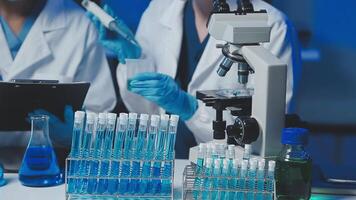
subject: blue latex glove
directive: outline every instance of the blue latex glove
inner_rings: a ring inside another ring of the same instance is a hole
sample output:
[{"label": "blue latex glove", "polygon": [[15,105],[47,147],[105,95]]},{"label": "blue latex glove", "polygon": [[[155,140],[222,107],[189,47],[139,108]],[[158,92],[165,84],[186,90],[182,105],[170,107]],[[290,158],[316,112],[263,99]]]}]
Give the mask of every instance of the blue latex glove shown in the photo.
[{"label": "blue latex glove", "polygon": [[[141,55],[141,47],[132,44],[118,34],[111,31],[107,31],[106,29],[101,23],[97,17],[88,12],[87,14],[91,20],[97,28],[99,32],[99,39],[101,44],[106,48],[112,51],[118,56],[118,60],[122,63],[124,64],[126,63],[125,59],[136,59],[140,57]],[[127,25],[121,20],[117,18],[113,11],[109,6],[105,5],[104,5],[103,9],[110,15],[115,18],[119,26],[119,28],[127,34],[131,36],[131,39],[135,40],[135,36],[134,35]]]},{"label": "blue latex glove", "polygon": [[38,109],[29,114],[29,116],[38,115],[45,115],[49,116],[49,132],[51,140],[56,144],[58,144],[66,147],[70,147],[71,144],[72,132],[74,121],[74,114],[73,109],[71,106],[67,105],[64,110],[64,122],[58,118],[58,117],[51,113],[47,111],[42,109]]},{"label": "blue latex glove", "polygon": [[148,72],[139,74],[128,80],[128,90],[132,92],[142,96],[147,99],[155,103],[170,113],[178,115],[184,120],[188,120],[193,116],[196,111],[198,107],[198,103],[195,97],[192,96],[181,89],[177,84],[174,79],[167,75],[162,74],[158,73],[152,73]]}]

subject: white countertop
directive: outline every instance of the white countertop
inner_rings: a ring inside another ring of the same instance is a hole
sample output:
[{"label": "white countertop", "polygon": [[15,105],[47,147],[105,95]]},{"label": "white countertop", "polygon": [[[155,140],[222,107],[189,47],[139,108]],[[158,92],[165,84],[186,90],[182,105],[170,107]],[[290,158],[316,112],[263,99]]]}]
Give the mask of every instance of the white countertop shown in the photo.
[{"label": "white countertop", "polygon": [[[18,174],[5,174],[5,178],[8,182],[6,186],[0,187],[0,200],[65,200],[65,186],[63,185],[58,186],[54,187],[44,188],[36,188],[26,187],[22,186],[18,179]],[[184,167],[189,164],[189,160],[176,160],[175,171],[174,189],[175,195],[175,199],[181,199],[182,182],[182,178]],[[319,195],[313,195],[312,199],[335,200],[333,199],[350,200],[356,200],[356,196],[341,196]]]}]

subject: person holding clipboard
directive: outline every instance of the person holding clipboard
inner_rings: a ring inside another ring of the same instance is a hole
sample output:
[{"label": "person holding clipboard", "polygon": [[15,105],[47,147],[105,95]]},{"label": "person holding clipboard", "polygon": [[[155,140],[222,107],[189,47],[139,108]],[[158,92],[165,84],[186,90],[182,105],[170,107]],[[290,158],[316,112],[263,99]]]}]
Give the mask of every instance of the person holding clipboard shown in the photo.
[{"label": "person holding clipboard", "polygon": [[[116,103],[116,96],[112,79],[104,50],[98,42],[98,35],[96,30],[81,8],[72,1],[62,0],[0,0],[0,80],[6,82],[16,79],[28,79],[57,80],[61,83],[81,82],[89,82],[91,85],[84,102],[84,108],[89,111],[100,112],[111,111]],[[30,114],[45,114],[50,115],[50,136],[55,145],[67,147],[70,142],[73,117],[73,110],[69,104],[64,110],[64,120],[39,108]],[[22,157],[20,153],[14,156],[15,152],[2,152],[2,150],[18,146],[22,147],[27,145],[29,135],[22,132],[0,132],[0,161],[5,158],[9,159],[16,158],[17,160],[8,161],[14,166],[18,165]]]}]

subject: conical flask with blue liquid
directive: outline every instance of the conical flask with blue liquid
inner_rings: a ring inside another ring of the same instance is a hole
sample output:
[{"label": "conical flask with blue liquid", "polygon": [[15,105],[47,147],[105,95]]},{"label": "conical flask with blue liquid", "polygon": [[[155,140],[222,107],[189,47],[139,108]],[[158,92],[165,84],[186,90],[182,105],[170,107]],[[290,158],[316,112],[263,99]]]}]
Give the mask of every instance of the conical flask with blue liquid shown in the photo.
[{"label": "conical flask with blue liquid", "polygon": [[31,135],[30,140],[23,158],[22,164],[19,173],[19,178],[21,183],[26,186],[35,187],[47,187],[62,184],[64,179],[63,174],[60,169],[58,165],[57,159],[49,136],[49,130],[48,123],[49,117],[44,115],[37,115],[31,117]]}]

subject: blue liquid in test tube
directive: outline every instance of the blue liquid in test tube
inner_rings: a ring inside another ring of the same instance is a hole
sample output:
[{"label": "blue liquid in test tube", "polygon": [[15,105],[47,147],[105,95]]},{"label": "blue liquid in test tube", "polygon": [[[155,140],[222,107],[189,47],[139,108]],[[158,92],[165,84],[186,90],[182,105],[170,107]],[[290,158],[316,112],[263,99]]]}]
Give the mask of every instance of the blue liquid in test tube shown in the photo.
[{"label": "blue liquid in test tube", "polygon": [[267,194],[265,199],[268,200],[273,200],[274,184],[274,180],[275,168],[276,162],[274,161],[269,161],[268,164],[267,181],[267,186],[266,191],[267,189]]},{"label": "blue liquid in test tube", "polygon": [[238,189],[238,184],[239,168],[238,169],[239,161],[235,159],[232,162],[232,167],[230,171],[229,183],[229,187],[230,193],[229,191],[228,197],[227,199],[231,200],[237,199],[237,195],[235,191]]},{"label": "blue liquid in test tube", "polygon": [[[158,133],[160,118],[160,116],[156,115],[152,115],[151,118],[151,122],[147,137],[147,143],[145,147],[146,157],[147,160],[151,160],[154,159],[154,153],[156,149],[155,145],[156,139]],[[151,178],[151,171],[152,163],[149,161],[145,161],[143,164],[142,173],[142,177],[144,178],[141,183],[140,190],[140,194],[145,194],[153,192],[150,190],[151,186],[151,181],[146,178]]]},{"label": "blue liquid in test tube", "polygon": [[195,200],[199,199],[201,195],[201,193],[200,191],[202,186],[202,182],[201,177],[203,172],[204,162],[204,158],[206,154],[207,149],[207,145],[203,143],[202,142],[199,146],[197,158],[196,175],[197,175],[194,181],[194,187],[193,196]]},{"label": "blue liquid in test tube", "polygon": [[245,195],[244,190],[248,188],[247,187],[245,180],[247,176],[248,161],[247,160],[243,160],[241,166],[239,179],[239,183],[238,185],[239,189],[240,189],[238,193],[238,198],[236,199],[243,199],[247,199],[247,195],[246,198],[245,197]]},{"label": "blue liquid in test tube", "polygon": [[248,172],[248,179],[247,184],[248,188],[247,199],[254,199],[255,186],[256,180],[257,162],[257,160],[255,159],[250,159],[250,164]]},{"label": "blue liquid in test tube", "polygon": [[256,200],[264,200],[264,196],[263,194],[264,190],[264,186],[265,180],[264,182],[265,172],[265,161],[263,158],[261,161],[260,159],[258,163],[257,178],[257,189]]},{"label": "blue liquid in test tube", "polygon": [[223,165],[221,173],[220,186],[220,187],[222,190],[220,193],[220,198],[217,199],[228,199],[228,195],[230,195],[225,191],[223,190],[227,190],[229,185],[228,178],[230,175],[230,167],[228,158],[223,160]]},{"label": "blue liquid in test tube", "polygon": [[[137,113],[129,113],[129,119],[128,130],[127,128],[124,144],[124,159],[131,159],[133,155],[132,152],[136,126],[137,117]],[[126,194],[130,192],[129,189],[130,180],[128,179],[131,173],[131,165],[130,161],[123,161],[122,166],[122,178],[119,187],[119,193],[122,194]]]},{"label": "blue liquid in test tube", "polygon": [[96,129],[95,140],[92,142],[93,144],[91,155],[92,161],[90,161],[90,169],[89,176],[91,177],[88,181],[88,188],[87,193],[91,194],[95,192],[97,188],[97,179],[99,168],[99,163],[101,152],[103,148],[104,139],[105,135],[106,123],[106,113],[100,113],[98,119]]},{"label": "blue liquid in test tube", "polygon": [[213,174],[214,178],[212,178],[212,183],[210,189],[212,190],[211,195],[211,199],[214,200],[218,200],[219,198],[219,192],[218,192],[220,189],[220,178],[217,178],[221,176],[221,166],[222,160],[220,159],[215,159],[214,162],[213,170]]},{"label": "blue liquid in test tube", "polygon": [[204,175],[206,176],[203,181],[203,188],[202,199],[210,199],[210,193],[209,188],[210,190],[211,181],[209,177],[213,175],[212,172],[212,166],[213,162],[212,158],[208,157],[206,160],[205,165]]},{"label": "blue liquid in test tube", "polygon": [[[91,153],[91,148],[92,138],[94,134],[94,128],[96,119],[96,115],[93,113],[88,113],[87,115],[87,119],[84,133],[83,134],[83,139],[82,146],[81,146],[79,158],[82,159],[90,159]],[[84,178],[82,178],[78,181],[77,182],[76,189],[75,189],[77,193],[85,193],[87,192],[88,184],[88,178],[85,178],[85,177],[89,176],[89,170],[90,162],[86,160],[81,160],[80,162],[79,171],[79,175]]]},{"label": "blue liquid in test tube", "polygon": [[[71,147],[70,158],[76,159],[79,158],[80,152],[80,147],[81,147],[84,125],[85,112],[81,111],[77,111],[76,113],[75,111],[74,123],[72,137],[72,142]],[[78,160],[71,160],[69,164],[68,175],[71,176],[75,176],[79,169],[79,164]],[[75,191],[76,179],[70,178],[69,177],[68,184],[68,191],[69,193],[73,193]]]},{"label": "blue liquid in test tube", "polygon": [[121,164],[118,160],[122,158],[123,154],[123,146],[126,132],[127,128],[128,118],[128,114],[124,113],[120,113],[119,118],[117,122],[117,124],[114,143],[113,158],[111,165],[110,172],[110,177],[113,179],[109,179],[108,184],[108,192],[111,194],[116,194],[118,190],[119,181],[120,169],[120,164]]},{"label": "blue liquid in test tube", "polygon": [[167,137],[165,143],[165,149],[164,147],[165,155],[165,160],[163,174],[163,178],[167,178],[166,179],[162,181],[162,193],[167,195],[171,193],[172,191],[172,181],[171,177],[173,176],[173,172],[174,152],[176,137],[177,129],[179,118],[179,116],[175,115],[171,115],[169,125]]},{"label": "blue liquid in test tube", "polygon": [[100,162],[99,176],[99,180],[97,192],[100,194],[106,193],[108,190],[108,181],[109,173],[110,159],[112,155],[113,139],[114,141],[115,129],[116,119],[117,115],[114,113],[108,113],[107,116],[107,127],[105,132],[104,139],[100,156],[101,164]]},{"label": "blue liquid in test tube", "polygon": [[[156,152],[155,159],[160,161],[158,161],[154,162],[153,167],[153,177],[156,178],[160,178],[162,174],[161,173],[162,161],[164,157],[164,151],[165,141],[167,137],[167,132],[169,120],[169,115],[161,115],[161,118],[159,132],[157,136],[156,145]],[[152,194],[156,194],[161,192],[161,180],[158,179],[154,179],[152,183]]]},{"label": "blue liquid in test tube", "polygon": [[134,179],[131,179],[130,186],[130,193],[133,194],[139,193],[140,182],[139,178],[141,174],[140,172],[141,164],[140,160],[143,156],[142,155],[144,149],[145,141],[146,137],[147,139],[147,125],[149,117],[147,114],[141,114],[140,117],[139,127],[137,133],[137,137],[134,138],[134,142],[133,149],[134,147],[133,156],[135,160],[135,161],[132,162],[132,168],[131,177]]}]

